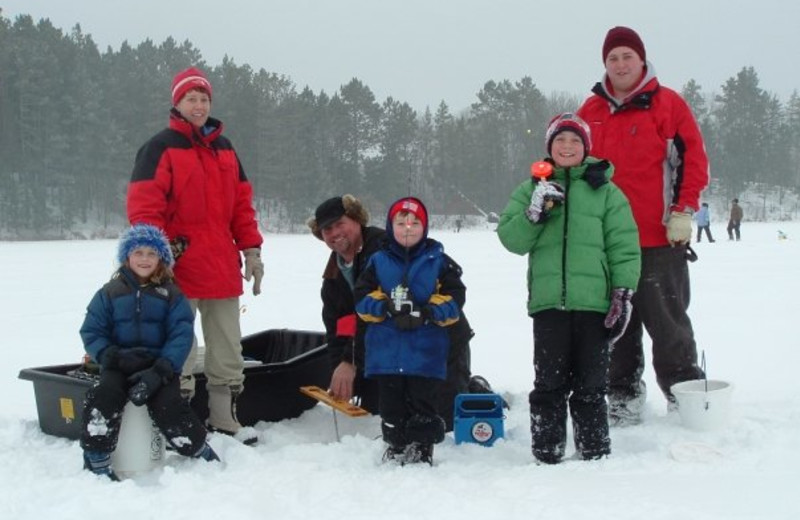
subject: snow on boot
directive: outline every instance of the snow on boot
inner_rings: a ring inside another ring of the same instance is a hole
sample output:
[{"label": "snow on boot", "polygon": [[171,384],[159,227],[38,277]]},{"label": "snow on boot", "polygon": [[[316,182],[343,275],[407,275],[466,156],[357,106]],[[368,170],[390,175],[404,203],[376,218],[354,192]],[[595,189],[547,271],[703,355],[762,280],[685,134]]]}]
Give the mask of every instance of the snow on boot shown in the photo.
[{"label": "snow on boot", "polygon": [[564,455],[563,451],[557,448],[553,450],[533,449],[532,452],[538,465],[541,464],[551,465],[558,464],[562,460]]},{"label": "snow on boot", "polygon": [[615,427],[623,427],[637,425],[642,422],[642,414],[645,398],[642,396],[626,400],[618,400],[609,398],[608,411],[609,421],[609,425]]},{"label": "snow on boot", "polygon": [[395,463],[401,465],[405,464],[405,456],[406,446],[402,445],[389,445],[384,452],[382,459],[382,463]]},{"label": "snow on boot", "polygon": [[209,462],[216,461],[220,461],[220,459],[216,453],[210,445],[206,442],[202,448],[192,457],[194,458],[201,459]]},{"label": "snow on boot", "polygon": [[120,480],[114,472],[111,466],[111,454],[107,452],[91,451],[84,451],[83,457],[84,461],[84,469],[91,471],[92,473],[106,477],[112,481],[118,482]]},{"label": "snow on boot", "polygon": [[404,464],[426,463],[432,466],[433,464],[433,453],[434,445],[429,443],[412,442],[406,449],[405,453]]},{"label": "snow on boot", "polygon": [[209,430],[232,436],[244,444],[249,445],[255,444],[258,439],[254,428],[244,428],[239,422],[236,413],[236,402],[241,392],[241,386],[215,385],[207,385],[209,411],[208,426]]}]

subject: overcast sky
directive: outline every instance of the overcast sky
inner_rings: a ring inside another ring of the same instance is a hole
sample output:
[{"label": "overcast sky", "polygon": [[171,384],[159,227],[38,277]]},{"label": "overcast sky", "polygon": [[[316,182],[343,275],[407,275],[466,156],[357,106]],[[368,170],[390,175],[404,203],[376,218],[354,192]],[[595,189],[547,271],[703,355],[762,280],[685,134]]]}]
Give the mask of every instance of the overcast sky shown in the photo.
[{"label": "overcast sky", "polygon": [[720,92],[722,84],[746,66],[754,66],[762,88],[786,101],[795,89],[800,90],[800,3],[795,0],[583,0],[561,1],[510,0],[107,0],[0,0],[4,17],[13,19],[20,14],[30,14],[37,21],[44,16],[67,33],[78,22],[84,33],[91,35],[102,51],[109,45],[116,50],[124,39],[134,46],[148,37],[158,44],[170,35],[180,42],[188,39],[200,51],[208,64],[218,65],[226,54],[239,63],[289,76],[297,86],[332,93],[355,76],[371,88],[380,103],[389,95],[418,109],[435,108],[442,99],[455,111],[468,107],[487,80],[516,80],[529,75],[543,93],[564,92],[584,95],[602,74],[601,47],[606,31],[614,25],[627,25],[638,31],[662,83],[679,90],[689,79],[697,80],[705,92]]}]

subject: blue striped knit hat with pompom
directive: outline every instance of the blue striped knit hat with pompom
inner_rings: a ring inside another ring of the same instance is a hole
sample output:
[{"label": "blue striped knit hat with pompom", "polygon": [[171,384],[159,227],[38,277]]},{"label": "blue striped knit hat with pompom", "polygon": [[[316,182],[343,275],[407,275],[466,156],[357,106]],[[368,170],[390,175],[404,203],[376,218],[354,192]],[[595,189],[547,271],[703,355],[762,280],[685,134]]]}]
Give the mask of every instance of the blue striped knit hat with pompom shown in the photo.
[{"label": "blue striped knit hat with pompom", "polygon": [[141,247],[148,247],[156,251],[163,262],[171,268],[174,266],[174,260],[168,240],[164,232],[156,226],[145,224],[135,224],[122,234],[119,242],[117,258],[120,264],[124,264],[132,252]]}]

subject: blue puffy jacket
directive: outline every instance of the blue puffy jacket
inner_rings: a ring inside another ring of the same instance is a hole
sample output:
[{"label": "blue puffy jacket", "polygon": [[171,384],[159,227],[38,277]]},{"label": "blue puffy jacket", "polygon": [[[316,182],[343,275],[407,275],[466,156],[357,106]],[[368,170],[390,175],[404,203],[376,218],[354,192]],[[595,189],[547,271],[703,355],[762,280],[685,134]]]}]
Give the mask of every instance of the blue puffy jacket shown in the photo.
[{"label": "blue puffy jacket", "polygon": [[145,350],[155,358],[163,357],[169,360],[175,372],[180,373],[192,347],[194,317],[187,299],[176,285],[170,282],[140,286],[134,274],[127,267],[121,267],[108,282],[93,297],[87,308],[87,312],[80,333],[86,352],[98,363],[104,349],[112,344],[124,349],[133,348]]},{"label": "blue puffy jacket", "polygon": [[[441,244],[432,239],[427,239],[412,249],[411,255],[406,255],[402,248],[390,239],[390,245],[373,255],[355,287],[356,311],[368,325],[365,337],[366,350],[365,373],[367,377],[377,375],[412,375],[445,379],[450,339],[446,327],[459,321],[460,309],[456,300],[452,297],[450,289],[463,289],[458,276],[448,272],[452,263],[447,261]],[[387,316],[387,300],[393,288],[401,284],[409,288],[415,309],[427,307],[431,318],[423,325],[413,330],[401,330],[397,328],[393,319]],[[450,287],[451,282],[459,287]]]}]

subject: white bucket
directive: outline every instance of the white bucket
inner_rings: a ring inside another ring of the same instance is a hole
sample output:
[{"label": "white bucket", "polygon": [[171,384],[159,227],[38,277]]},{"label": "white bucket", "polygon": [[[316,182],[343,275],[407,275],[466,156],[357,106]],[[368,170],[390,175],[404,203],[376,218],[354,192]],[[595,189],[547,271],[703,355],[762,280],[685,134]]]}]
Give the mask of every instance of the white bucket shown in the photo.
[{"label": "white bucket", "polygon": [[670,388],[678,403],[678,411],[683,425],[693,430],[708,431],[720,428],[727,422],[730,405],[730,398],[733,387],[730,383],[724,381],[699,379],[677,383]]},{"label": "white bucket", "polygon": [[146,406],[136,406],[128,402],[123,411],[121,426],[116,450],[111,455],[112,466],[116,474],[121,477],[128,477],[134,474],[152,470],[162,461],[165,455],[165,441],[150,417]]}]

